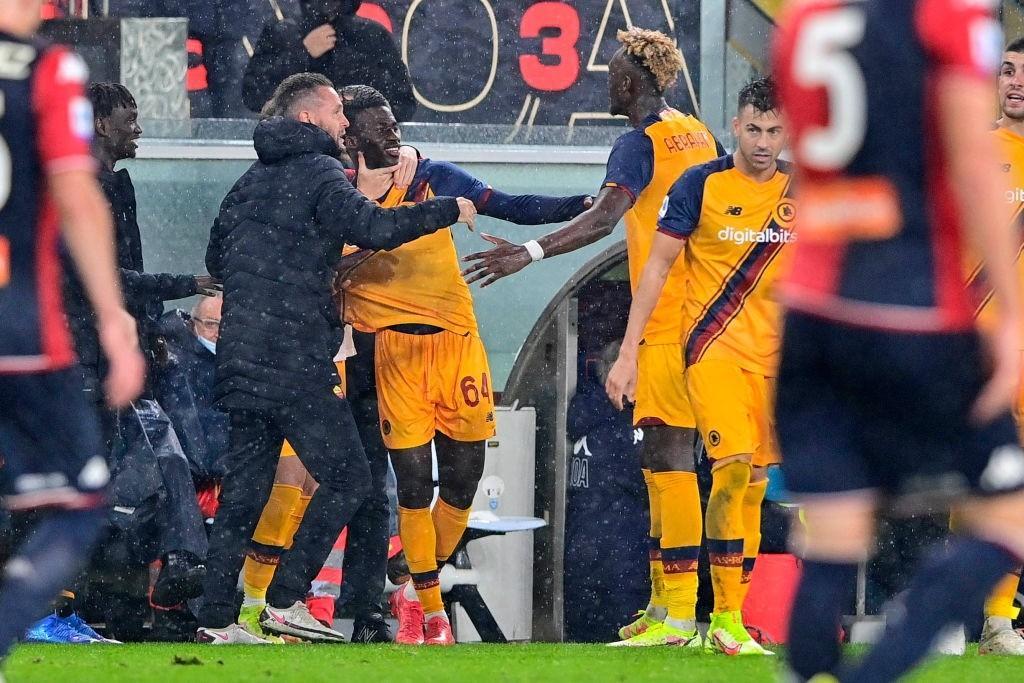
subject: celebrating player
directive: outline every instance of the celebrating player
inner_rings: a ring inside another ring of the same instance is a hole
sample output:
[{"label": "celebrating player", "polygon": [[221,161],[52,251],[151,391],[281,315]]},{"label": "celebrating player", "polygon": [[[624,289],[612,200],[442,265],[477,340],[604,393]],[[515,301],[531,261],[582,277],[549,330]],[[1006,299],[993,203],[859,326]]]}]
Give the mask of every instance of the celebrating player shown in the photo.
[{"label": "celebrating player", "polygon": [[[705,648],[731,655],[770,654],[747,634],[740,612],[760,544],[761,508],[767,483],[767,466],[777,462],[771,404],[779,344],[778,309],[771,296],[781,250],[793,239],[790,230],[796,212],[787,194],[791,176],[788,164],[776,161],[786,141],[770,77],[752,82],[741,91],[733,128],[738,144],[737,152],[689,169],[669,191],[633,301],[623,344],[605,385],[610,399],[618,408],[637,394],[637,362],[644,330],[684,247],[687,278],[684,314],[688,324],[683,346],[685,383],[697,423],[712,462],[713,483],[707,507],[706,520],[715,606]],[[625,645],[649,645],[653,635],[649,632],[624,641]],[[676,635],[700,642],[695,623]]]},{"label": "celebrating player", "polygon": [[0,0],[0,249],[0,451],[3,455],[3,504],[15,514],[15,528],[22,534],[13,556],[6,564],[0,594],[0,658],[45,610],[47,604],[84,564],[106,518],[103,490],[109,478],[97,417],[85,398],[61,304],[61,275],[58,256],[59,225],[97,317],[100,342],[109,362],[105,393],[112,407],[126,406],[141,391],[145,368],[132,318],[124,310],[116,273],[111,218],[95,176],[89,146],[92,130],[91,110],[82,90],[88,73],[80,58],[63,48],[51,46],[33,37],[40,20],[40,1]]},{"label": "celebrating player", "polygon": [[[606,179],[593,207],[559,230],[523,246],[496,239],[497,248],[465,258],[476,262],[465,270],[470,282],[481,280],[484,286],[526,267],[531,261],[576,250],[608,235],[624,216],[631,285],[635,291],[654,238],[658,212],[670,187],[689,167],[712,160],[725,153],[701,121],[670,108],[663,97],[683,66],[683,57],[670,38],[658,32],[634,28],[617,34],[623,45],[609,63],[609,97],[611,114],[628,116],[634,129],[618,138],[609,156]],[[700,645],[700,639],[682,636],[694,632],[697,588],[696,562],[702,536],[701,509],[693,458],[696,422],[681,377],[683,372],[681,339],[685,330],[682,312],[686,272],[681,260],[669,273],[666,286],[646,325],[638,355],[639,374],[633,422],[645,430],[641,461],[650,499],[651,600],[636,620],[618,632],[623,641],[656,627],[645,643]]]},{"label": "celebrating player", "polygon": [[[1013,186],[1007,191],[1005,199],[1013,211],[1012,225],[1018,239],[1018,247],[1015,251],[1019,279],[1024,284],[1024,263],[1021,259],[1022,251],[1019,247],[1022,213],[1024,213],[1024,39],[1019,39],[1009,44],[1004,52],[998,80],[998,92],[1001,114],[993,135],[1002,154],[1002,167]],[[1024,637],[1013,628],[1012,622],[1021,610],[1013,605],[1020,580],[1021,570],[1020,565],[1001,580],[985,604],[984,611],[985,620],[979,645],[979,654],[1024,655]],[[994,317],[994,308],[991,304],[991,292],[981,290],[982,302],[978,318],[983,329],[991,325]],[[1014,411],[1019,434],[1022,426],[1021,419],[1024,414],[1024,391],[1018,393],[1017,403]],[[982,267],[979,263],[971,269],[968,280],[971,285],[981,284],[984,280]],[[954,515],[951,528],[957,530],[959,521]]]},{"label": "celebrating player", "polygon": [[[494,434],[493,398],[486,353],[480,338],[469,288],[461,275],[451,232],[442,231],[387,252],[353,254],[360,264],[341,276],[349,282],[344,294],[344,318],[358,330],[376,332],[375,360],[381,431],[398,480],[400,534],[413,579],[392,598],[399,621],[396,643],[449,645],[454,642],[441,597],[437,568],[453,553],[467,525],[471,505],[483,467],[483,441]],[[493,189],[451,164],[422,158],[410,187],[400,187],[385,179],[376,196],[383,208],[414,204],[441,194],[471,199],[481,214],[520,224],[540,224],[569,220],[584,210],[591,200],[585,196],[558,198],[533,195],[511,196]],[[385,97],[369,86],[349,86],[341,90],[350,124],[344,139],[348,153],[360,162],[360,174],[395,165],[401,141],[400,129]],[[440,492],[433,509],[432,443],[436,451]]]},{"label": "celebrating player", "polygon": [[[995,584],[1021,562],[1024,544],[1024,458],[1009,409],[1020,381],[1020,295],[1011,257],[1016,252],[994,138],[990,133],[991,79],[999,58],[999,29],[984,3],[952,0],[860,1],[811,0],[795,5],[780,27],[776,57],[783,107],[789,112],[800,179],[798,237],[783,291],[787,307],[777,393],[777,428],[790,488],[802,504],[806,522],[796,540],[805,561],[790,623],[790,664],[799,680],[838,672],[838,620],[855,584],[857,562],[866,559],[873,541],[875,512],[884,494],[905,510],[941,502],[957,503],[961,529],[919,570],[907,592],[905,617],[890,623],[879,644],[853,670],[840,673],[843,681],[890,681],[899,678],[926,653],[936,633],[946,625],[972,619]],[[985,267],[996,310],[987,348],[975,328],[975,303],[964,285],[962,262],[965,238],[970,238]]]}]

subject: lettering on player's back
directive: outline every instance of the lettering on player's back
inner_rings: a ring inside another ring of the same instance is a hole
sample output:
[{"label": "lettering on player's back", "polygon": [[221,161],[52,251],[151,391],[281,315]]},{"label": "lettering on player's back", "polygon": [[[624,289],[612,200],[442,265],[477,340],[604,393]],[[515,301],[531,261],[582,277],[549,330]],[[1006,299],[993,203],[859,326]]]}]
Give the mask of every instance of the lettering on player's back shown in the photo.
[{"label": "lettering on player's back", "polygon": [[667,149],[671,152],[678,152],[689,151],[695,149],[714,149],[715,145],[712,136],[708,133],[704,131],[700,131],[691,133],[672,135],[664,137],[663,141]]},{"label": "lettering on player's back", "polygon": [[29,77],[31,72],[29,67],[38,54],[34,46],[18,43],[0,42],[0,79],[11,80],[23,80]]}]

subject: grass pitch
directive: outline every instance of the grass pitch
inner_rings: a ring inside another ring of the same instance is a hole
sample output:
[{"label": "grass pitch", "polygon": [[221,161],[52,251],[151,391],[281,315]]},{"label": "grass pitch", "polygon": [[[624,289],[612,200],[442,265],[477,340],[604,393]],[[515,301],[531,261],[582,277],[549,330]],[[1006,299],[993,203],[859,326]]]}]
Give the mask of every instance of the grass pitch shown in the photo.
[{"label": "grass pitch", "polygon": [[[208,646],[181,644],[114,645],[66,646],[31,645],[18,648],[3,672],[10,683],[109,683],[214,681],[218,683],[352,681],[359,683],[390,681],[397,683],[438,683],[450,681],[491,683],[553,681],[563,682],[692,680],[713,683],[742,683],[777,680],[777,661],[702,655],[678,649],[614,649],[589,645],[464,645],[446,649],[387,646]],[[1024,681],[1024,663],[1015,658],[979,657],[974,649],[963,658],[939,658],[909,680],[959,683]]]}]

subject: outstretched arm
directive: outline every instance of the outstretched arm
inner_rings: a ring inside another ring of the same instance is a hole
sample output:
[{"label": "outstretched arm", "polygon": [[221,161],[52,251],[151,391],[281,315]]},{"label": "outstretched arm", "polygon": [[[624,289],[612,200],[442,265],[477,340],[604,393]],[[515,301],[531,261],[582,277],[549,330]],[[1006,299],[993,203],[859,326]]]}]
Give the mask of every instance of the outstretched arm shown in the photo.
[{"label": "outstretched arm", "polygon": [[580,195],[564,197],[556,197],[544,195],[511,195],[488,187],[482,197],[483,201],[477,203],[480,214],[521,225],[538,225],[550,223],[558,223],[571,220],[593,205],[595,199],[588,195]]},{"label": "outstretched arm", "polygon": [[[632,197],[619,187],[604,187],[592,206],[561,228],[536,240],[545,258],[571,252],[593,243],[610,234],[632,205]],[[481,281],[481,286],[487,286],[498,280],[521,270],[535,260],[526,247],[489,235],[481,235],[496,246],[488,251],[467,255],[463,260],[472,264],[465,269],[463,273],[469,283]]]}]

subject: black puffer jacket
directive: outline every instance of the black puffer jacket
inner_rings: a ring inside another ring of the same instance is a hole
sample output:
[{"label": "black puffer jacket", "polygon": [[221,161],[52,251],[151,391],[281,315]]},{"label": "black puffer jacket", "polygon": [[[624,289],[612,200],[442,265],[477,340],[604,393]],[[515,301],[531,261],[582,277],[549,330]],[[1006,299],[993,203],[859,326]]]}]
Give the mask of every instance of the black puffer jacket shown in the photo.
[{"label": "black puffer jacket", "polygon": [[401,122],[411,119],[416,109],[409,73],[393,40],[387,30],[377,23],[357,16],[342,16],[333,23],[337,38],[336,46],[315,60],[304,47],[303,40],[318,24],[318,20],[301,17],[296,20],[278,21],[272,18],[266,23],[245,72],[242,89],[243,102],[253,111],[260,111],[280,82],[290,75],[306,71],[324,74],[339,89],[348,85],[365,84],[376,88],[388,99],[396,119]]},{"label": "black puffer jacket", "polygon": [[345,243],[371,249],[390,249],[451,224],[458,220],[459,208],[455,198],[440,198],[410,207],[385,210],[363,197],[350,183],[338,158],[339,148],[326,132],[312,125],[278,117],[259,122],[253,136],[259,159],[236,183],[223,202],[212,231],[206,259],[209,272],[224,282],[224,300],[220,336],[218,341],[216,397],[221,407],[229,409],[272,409],[291,402],[312,389],[340,382],[332,360],[341,344],[342,330],[339,315],[330,295],[333,270]]}]

